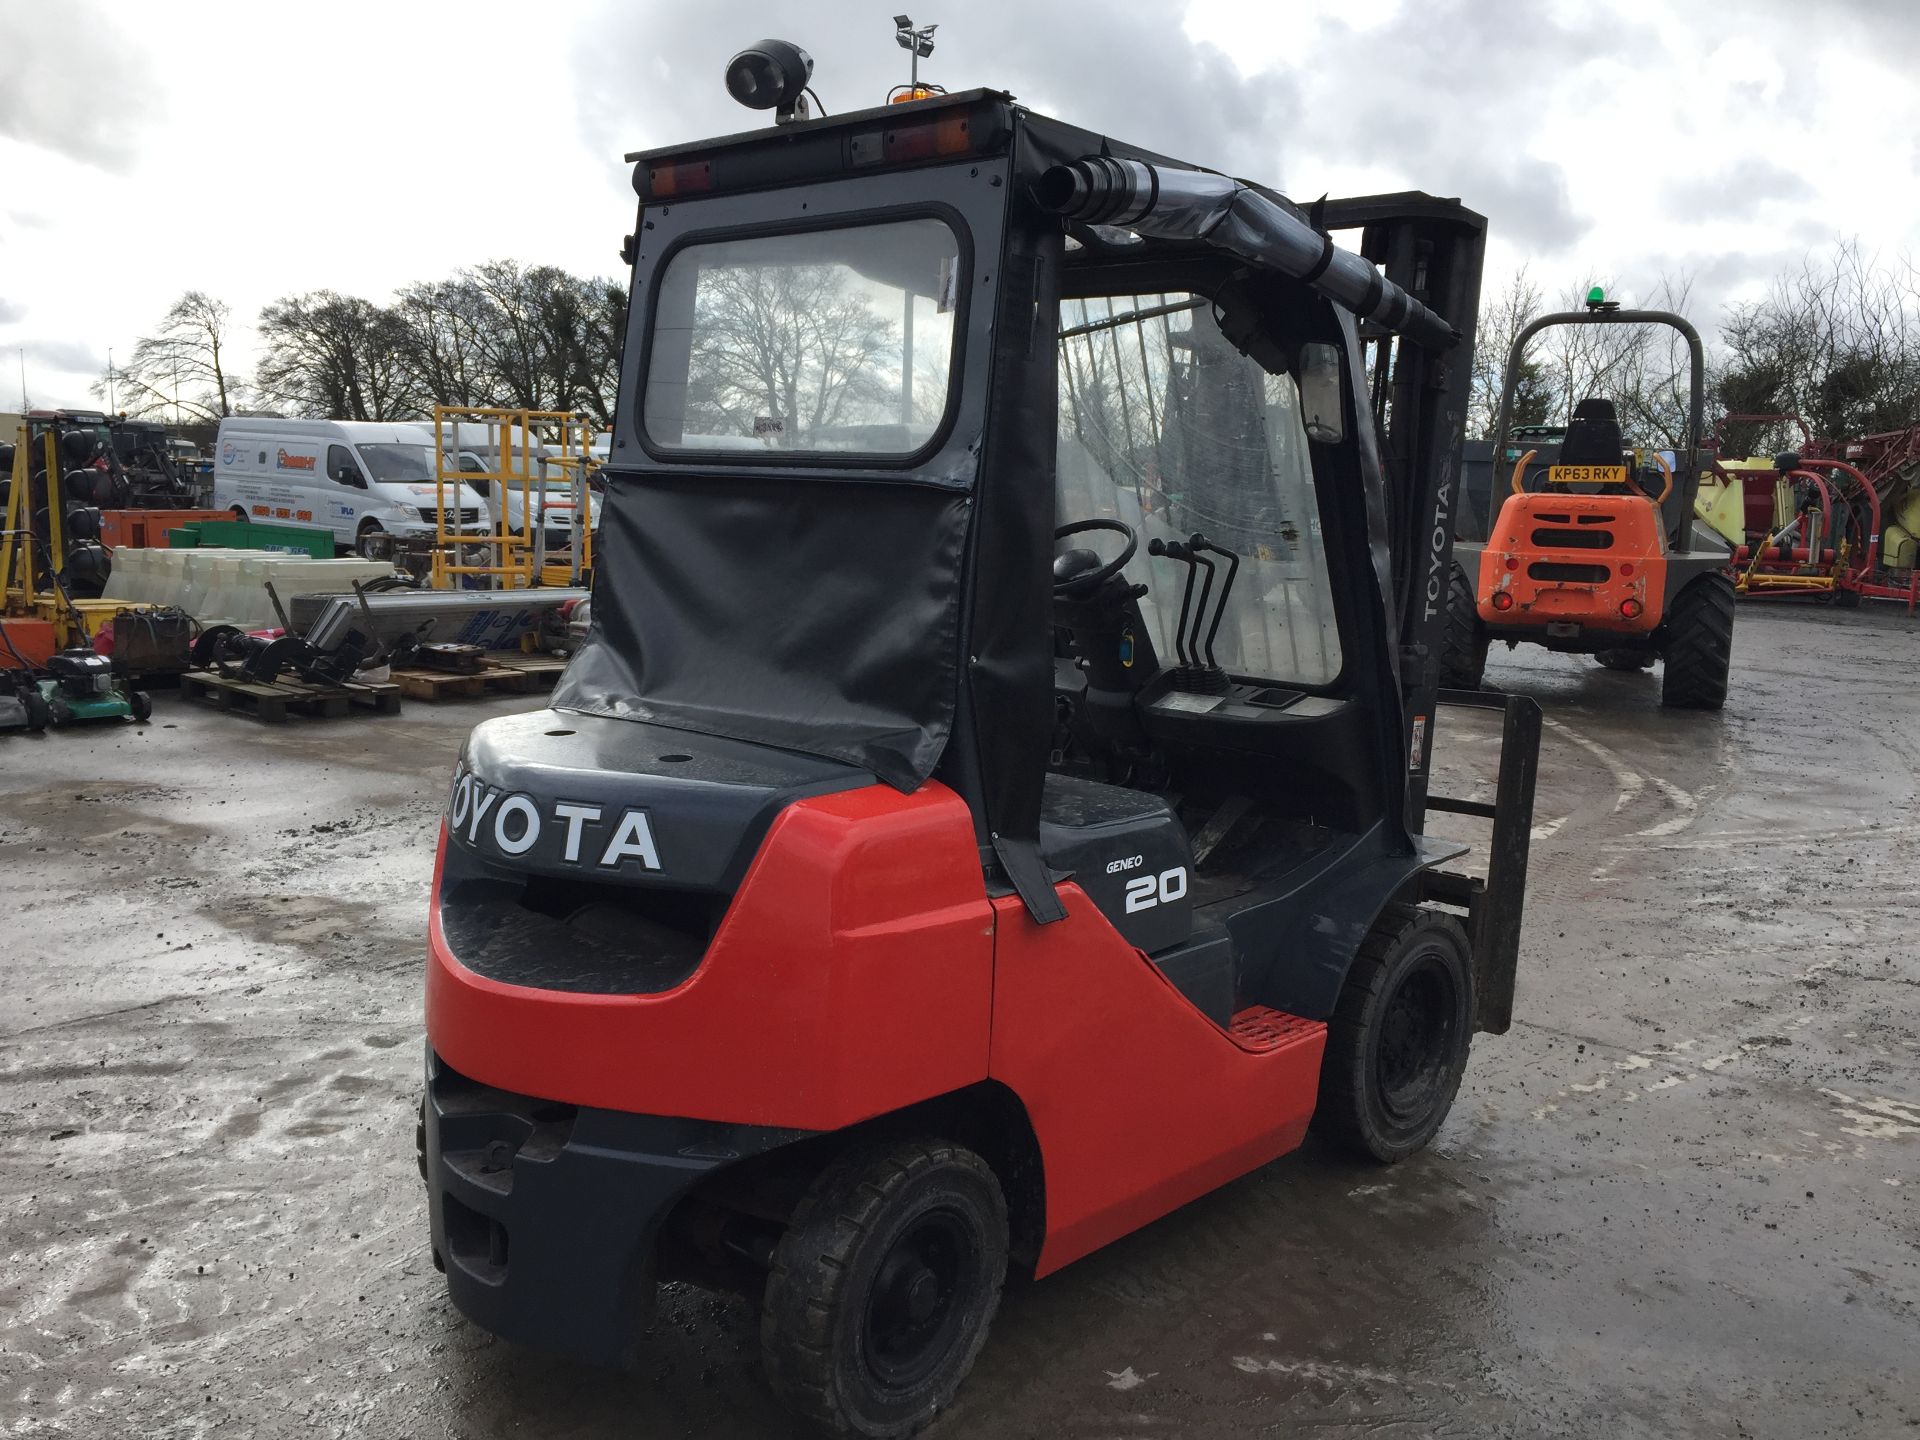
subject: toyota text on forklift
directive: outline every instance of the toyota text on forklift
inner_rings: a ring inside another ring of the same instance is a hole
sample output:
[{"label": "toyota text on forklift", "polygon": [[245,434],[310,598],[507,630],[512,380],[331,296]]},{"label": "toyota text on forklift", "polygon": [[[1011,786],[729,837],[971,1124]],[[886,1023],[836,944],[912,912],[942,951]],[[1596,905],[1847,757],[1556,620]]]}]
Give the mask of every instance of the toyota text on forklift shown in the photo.
[{"label": "toyota text on forklift", "polygon": [[[434,1256],[461,1311],[497,1335],[608,1365],[634,1362],[660,1282],[743,1293],[761,1306],[765,1374],[783,1402],[830,1432],[906,1435],[947,1403],[976,1359],[1008,1277],[1042,1277],[1319,1134],[1358,1157],[1390,1164],[1423,1147],[1449,1111],[1475,1030],[1504,1032],[1511,1016],[1540,715],[1530,700],[1439,693],[1435,657],[1484,241],[1481,216],[1419,192],[1324,203],[1305,214],[1277,194],[1032,113],[982,89],[815,120],[795,108],[811,65],[795,47],[762,41],[734,88],[791,123],[632,157],[641,204],[591,634],[545,710],[478,726],[461,757],[435,872],[426,996],[428,1072],[420,1135]],[[1436,704],[1479,704],[1505,725],[1494,803],[1428,796]],[[1425,834],[1434,808],[1492,821],[1484,870],[1453,867],[1466,848]]]}]

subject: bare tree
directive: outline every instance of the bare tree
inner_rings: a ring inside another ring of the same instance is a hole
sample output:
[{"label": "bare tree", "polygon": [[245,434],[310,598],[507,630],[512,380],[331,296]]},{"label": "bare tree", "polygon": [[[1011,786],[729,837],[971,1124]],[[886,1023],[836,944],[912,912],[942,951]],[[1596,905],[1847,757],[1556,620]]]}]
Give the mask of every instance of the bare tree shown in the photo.
[{"label": "bare tree", "polygon": [[[1500,290],[1483,299],[1477,323],[1471,397],[1469,405],[1469,432],[1490,440],[1512,346],[1523,329],[1544,311],[1542,294],[1524,263]],[[1553,403],[1544,369],[1539,358],[1540,346],[1531,346],[1516,379],[1513,425],[1536,425],[1546,423]]]},{"label": "bare tree", "polygon": [[[1684,336],[1665,324],[1633,327],[1616,368],[1612,395],[1629,439],[1667,449],[1681,448],[1690,418],[1691,353]],[[1638,308],[1669,311],[1686,319],[1691,303],[1692,278],[1683,275],[1676,277],[1664,276]],[[1705,435],[1693,437],[1697,444]]]},{"label": "bare tree", "polygon": [[177,416],[212,423],[235,412],[243,393],[242,381],[226,367],[232,328],[230,308],[224,303],[198,290],[185,292],[169,309],[154,334],[139,337],[126,365],[106,371],[90,388],[96,399],[111,399],[130,415],[156,415],[172,409]]},{"label": "bare tree", "polygon": [[879,361],[900,348],[897,328],[850,290],[842,266],[803,265],[716,268],[702,278],[689,383],[689,427],[699,409],[708,411],[707,424],[745,434],[764,417],[788,436],[814,435],[856,413],[856,402],[883,403],[889,391]]},{"label": "bare tree", "polygon": [[[1544,423],[1565,424],[1580,401],[1594,396],[1619,400],[1619,392],[1630,369],[1634,353],[1648,338],[1642,327],[1603,325],[1558,326],[1541,333],[1536,342],[1541,374],[1546,400]],[[1595,287],[1612,294],[1614,284],[1591,276],[1557,296],[1556,311],[1582,311],[1588,296]]]},{"label": "bare tree", "polygon": [[495,377],[482,354],[478,335],[490,318],[470,285],[458,277],[448,280],[417,283],[399,291],[394,309],[402,325],[403,360],[423,394],[440,404],[463,407],[492,407],[502,398]]},{"label": "bare tree", "polygon": [[1824,258],[1806,257],[1798,271],[1778,278],[1762,300],[1732,308],[1721,330],[1726,357],[1716,376],[1716,391],[1730,413],[1787,413],[1801,415],[1816,435],[1834,439],[1900,428],[1920,422],[1920,280],[1910,257],[1890,263],[1866,252],[1857,240],[1847,240]]},{"label": "bare tree", "polygon": [[609,281],[580,278],[551,266],[524,268],[510,261],[493,261],[443,281],[414,285],[401,292],[395,310],[406,326],[405,359],[419,390],[433,401],[452,405],[584,411],[601,423],[609,423],[618,389],[618,365],[626,299],[624,287]]},{"label": "bare tree", "polygon": [[362,299],[324,290],[275,302],[262,309],[259,329],[266,346],[258,376],[259,391],[266,399],[302,415],[353,420],[391,420],[417,417],[431,401],[423,397],[405,360],[407,327],[398,313]]}]

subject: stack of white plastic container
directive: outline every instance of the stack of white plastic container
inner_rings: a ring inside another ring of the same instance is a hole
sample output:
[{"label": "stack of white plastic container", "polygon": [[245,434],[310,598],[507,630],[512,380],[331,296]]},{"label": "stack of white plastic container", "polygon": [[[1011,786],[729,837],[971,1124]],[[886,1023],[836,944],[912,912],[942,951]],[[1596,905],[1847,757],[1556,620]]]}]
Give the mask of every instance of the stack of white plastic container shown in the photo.
[{"label": "stack of white plastic container", "polygon": [[295,595],[350,591],[353,585],[391,576],[395,571],[389,562],[351,558],[318,560],[305,556],[265,550],[128,548],[117,548],[103,598],[143,604],[178,606],[204,627],[225,624],[254,629],[277,626],[278,620],[266,588],[269,580],[284,605]]}]

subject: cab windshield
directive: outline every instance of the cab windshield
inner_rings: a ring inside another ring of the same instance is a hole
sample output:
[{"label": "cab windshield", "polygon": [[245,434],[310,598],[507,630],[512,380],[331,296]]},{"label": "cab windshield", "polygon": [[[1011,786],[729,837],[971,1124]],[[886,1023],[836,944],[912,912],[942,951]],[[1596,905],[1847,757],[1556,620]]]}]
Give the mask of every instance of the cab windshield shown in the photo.
[{"label": "cab windshield", "polygon": [[399,482],[432,481],[436,478],[431,445],[381,442],[358,444],[357,449],[373,480],[379,482]]},{"label": "cab windshield", "polygon": [[1151,588],[1140,604],[1164,663],[1170,663],[1187,571],[1178,560],[1148,555],[1151,540],[1185,540],[1197,532],[1241,557],[1239,572],[1220,624],[1215,655],[1229,673],[1319,687],[1333,682],[1341,668],[1340,645],[1299,391],[1292,375],[1270,373],[1226,339],[1209,300],[1192,294],[1164,293],[1062,301],[1055,515],[1061,524],[1098,517],[1120,520],[1136,530],[1141,545],[1128,573]]}]

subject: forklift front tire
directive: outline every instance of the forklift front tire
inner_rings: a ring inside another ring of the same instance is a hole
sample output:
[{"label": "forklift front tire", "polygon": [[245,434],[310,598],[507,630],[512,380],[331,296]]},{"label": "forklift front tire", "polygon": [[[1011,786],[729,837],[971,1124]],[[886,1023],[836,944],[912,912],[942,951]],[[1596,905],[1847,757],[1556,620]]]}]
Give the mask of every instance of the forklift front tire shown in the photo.
[{"label": "forklift front tire", "polygon": [[1396,1163],[1423,1148],[1437,1131],[1451,1107],[1467,1062],[1474,1012],[1471,954],[1467,936],[1456,919],[1435,911],[1398,903],[1387,906],[1355,956],[1329,1023],[1313,1129],[1324,1138],[1358,1158],[1384,1164]]},{"label": "forklift front tire", "polygon": [[812,1183],[775,1250],[763,1301],[761,1332],[764,1369],[771,1387],[784,1404],[831,1434],[899,1438],[920,1430],[947,1404],[974,1364],[997,1307],[1009,1256],[1005,1198],[992,1169],[975,1153],[939,1139],[854,1149],[830,1164]]}]

